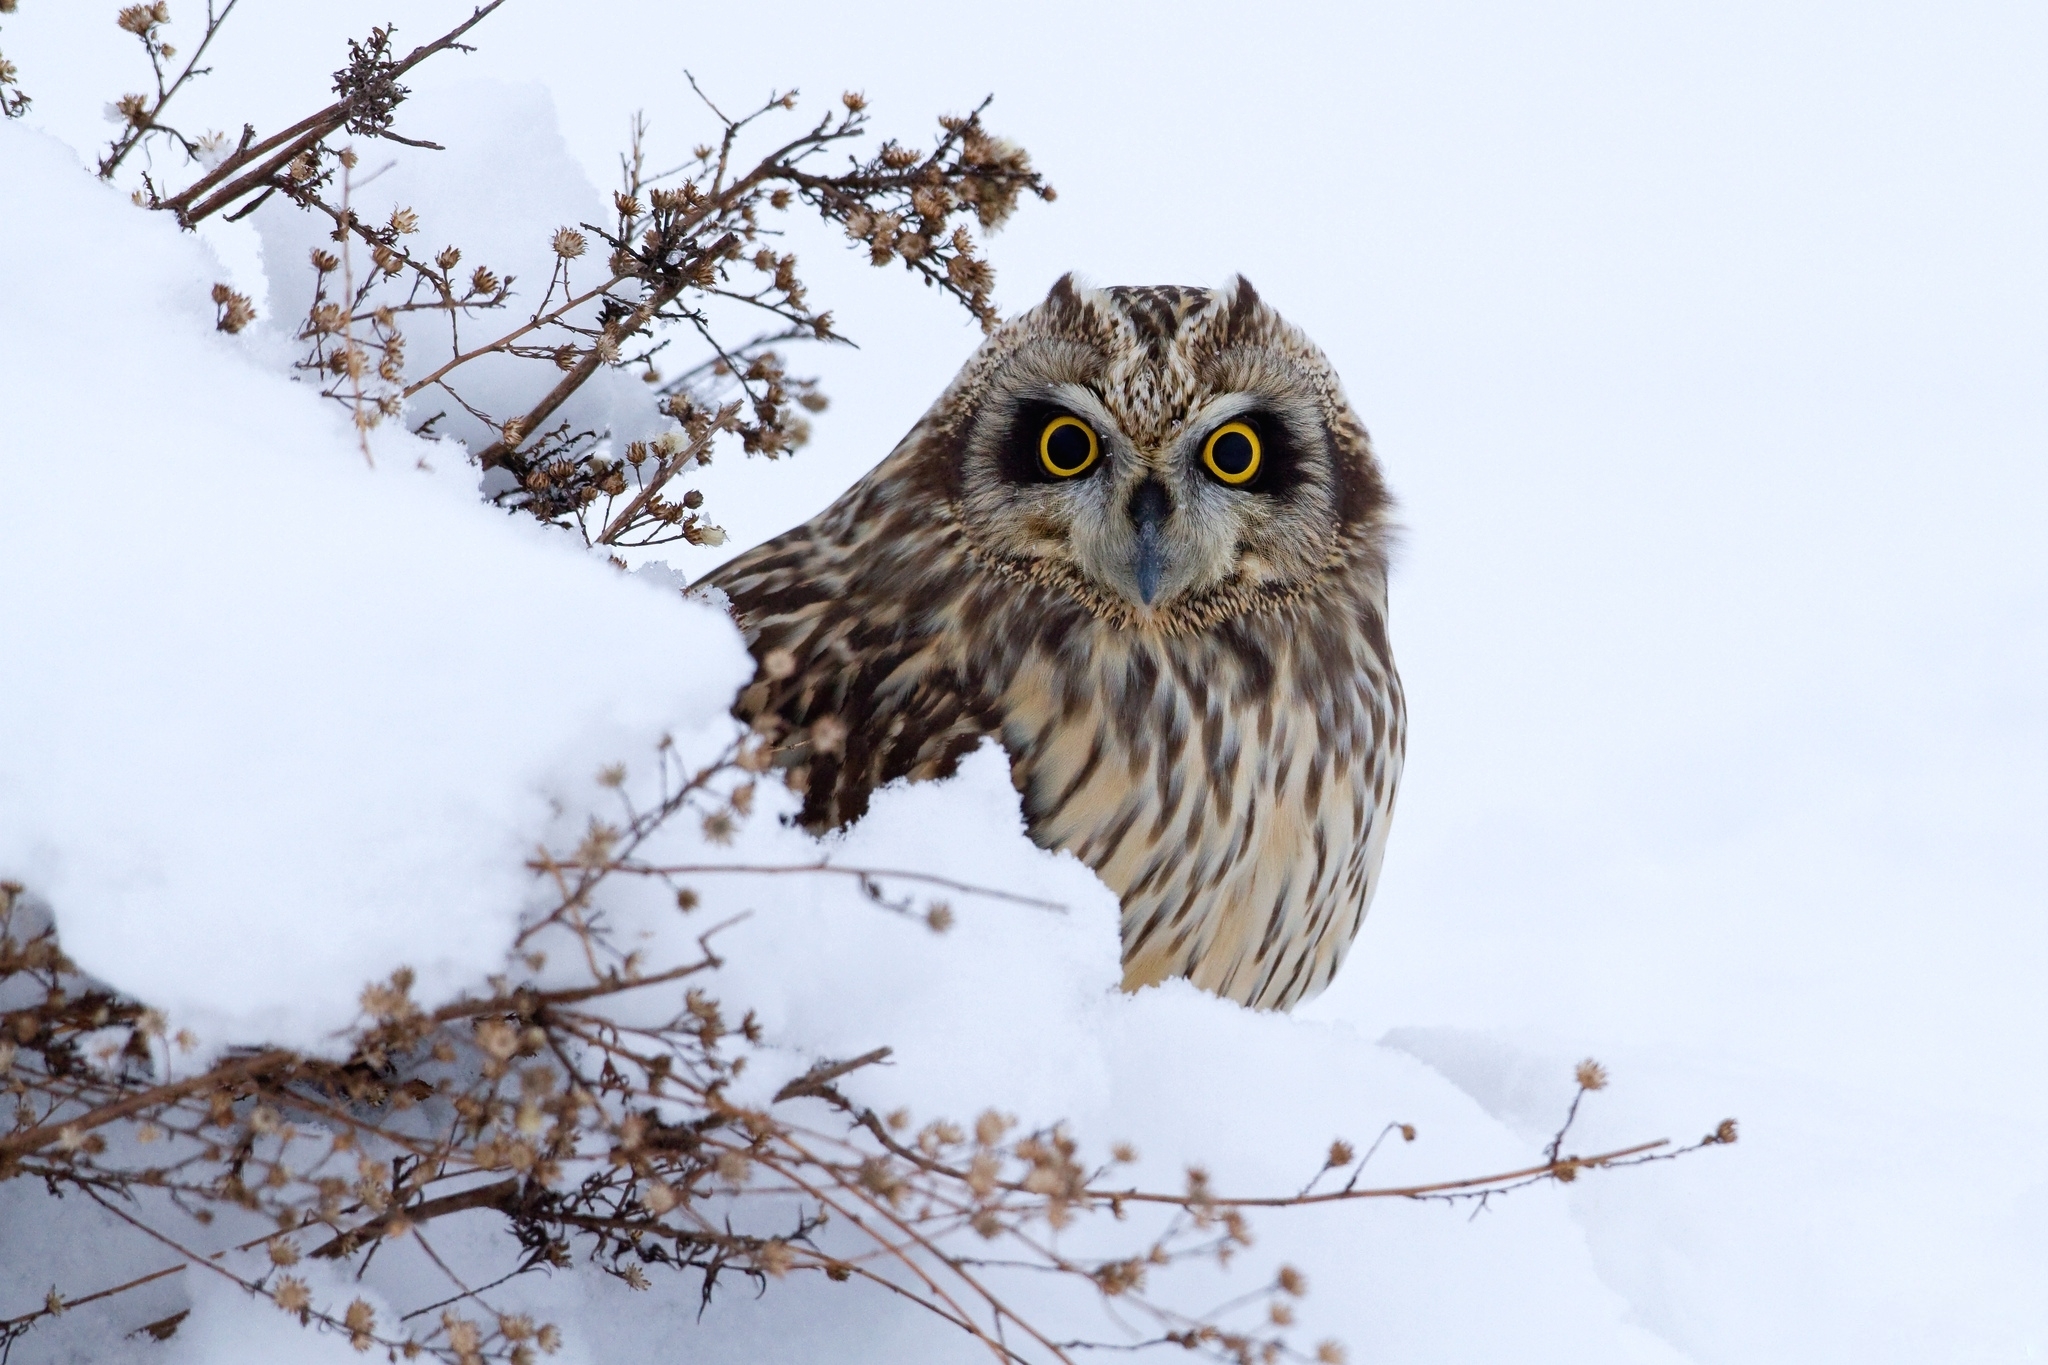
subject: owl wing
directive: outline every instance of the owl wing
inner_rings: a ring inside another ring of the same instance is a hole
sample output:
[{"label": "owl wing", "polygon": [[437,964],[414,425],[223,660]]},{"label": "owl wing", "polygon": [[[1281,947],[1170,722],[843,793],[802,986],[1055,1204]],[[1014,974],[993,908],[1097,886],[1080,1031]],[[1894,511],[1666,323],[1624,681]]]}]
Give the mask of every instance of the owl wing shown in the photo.
[{"label": "owl wing", "polygon": [[754,682],[739,693],[733,714],[776,740],[775,761],[804,800],[800,823],[817,833],[848,824],[865,813],[873,790],[901,777],[919,780],[947,776],[984,737],[998,734],[1002,725],[992,697],[973,677],[949,626],[959,617],[965,556],[950,520],[882,509],[872,490],[858,487],[820,517],[738,557],[703,580],[724,592],[759,667]]}]

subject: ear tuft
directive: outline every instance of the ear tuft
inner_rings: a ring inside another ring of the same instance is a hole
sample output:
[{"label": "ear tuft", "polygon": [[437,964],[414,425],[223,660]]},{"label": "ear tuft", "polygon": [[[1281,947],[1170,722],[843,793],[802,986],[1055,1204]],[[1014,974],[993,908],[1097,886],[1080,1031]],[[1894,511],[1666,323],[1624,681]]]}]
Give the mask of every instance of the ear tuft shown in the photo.
[{"label": "ear tuft", "polygon": [[1227,330],[1236,335],[1249,326],[1262,306],[1262,301],[1249,280],[1243,274],[1235,274],[1225,283],[1224,292],[1226,301],[1225,310],[1228,321]]},{"label": "ear tuft", "polygon": [[1071,313],[1082,306],[1074,273],[1070,271],[1061,275],[1053,284],[1046,297],[1045,304],[1049,311],[1059,314]]}]

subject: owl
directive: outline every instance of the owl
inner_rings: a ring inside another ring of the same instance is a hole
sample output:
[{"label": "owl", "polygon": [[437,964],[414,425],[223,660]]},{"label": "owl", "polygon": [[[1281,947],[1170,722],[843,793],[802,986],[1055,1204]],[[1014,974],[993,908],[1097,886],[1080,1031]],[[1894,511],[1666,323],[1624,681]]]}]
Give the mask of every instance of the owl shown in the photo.
[{"label": "owl", "polygon": [[945,776],[988,736],[1007,750],[1031,838],[1085,861],[1120,898],[1125,989],[1178,977],[1252,1007],[1285,1010],[1324,989],[1341,963],[1373,896],[1404,754],[1405,708],[1386,628],[1391,501],[1364,430],[1323,354],[1238,277],[1221,290],[1169,287],[1084,288],[1066,276],[1040,305],[997,328],[893,452],[823,513],[713,572],[760,666],[734,712],[775,738],[774,760],[802,797],[801,822],[820,833],[857,820],[880,785]]}]

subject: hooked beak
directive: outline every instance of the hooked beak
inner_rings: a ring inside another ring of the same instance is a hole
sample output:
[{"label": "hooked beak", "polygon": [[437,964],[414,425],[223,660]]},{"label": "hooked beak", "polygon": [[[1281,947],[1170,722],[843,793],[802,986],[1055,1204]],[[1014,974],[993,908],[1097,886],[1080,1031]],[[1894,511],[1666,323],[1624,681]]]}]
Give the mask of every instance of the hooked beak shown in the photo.
[{"label": "hooked beak", "polygon": [[1137,533],[1137,548],[1133,566],[1135,579],[1144,604],[1150,606],[1158,592],[1166,567],[1166,557],[1163,526],[1172,508],[1165,489],[1157,480],[1147,479],[1133,494],[1128,511]]}]

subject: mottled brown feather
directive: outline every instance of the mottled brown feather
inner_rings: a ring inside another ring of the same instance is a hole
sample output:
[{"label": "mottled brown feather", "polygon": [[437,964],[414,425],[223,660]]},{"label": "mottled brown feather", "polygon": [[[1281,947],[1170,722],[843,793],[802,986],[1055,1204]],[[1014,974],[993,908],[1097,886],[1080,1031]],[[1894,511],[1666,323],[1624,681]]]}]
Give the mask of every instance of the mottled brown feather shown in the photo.
[{"label": "mottled brown feather", "polygon": [[[1005,745],[1033,839],[1087,861],[1122,898],[1127,988],[1178,976],[1253,1006],[1285,1009],[1326,986],[1361,924],[1377,877],[1405,745],[1404,704],[1385,629],[1389,499],[1366,437],[1321,353],[1239,281],[1221,292],[1174,288],[1084,290],[1063,278],[1040,307],[999,328],[889,457],[822,514],[714,572],[763,668],[735,712],[778,735],[778,759],[804,797],[801,821],[821,832],[860,818],[878,786],[945,776],[985,737]],[[1179,558],[1208,567],[1148,607],[1085,540],[1119,516],[1067,501],[1090,491],[1021,489],[997,480],[988,450],[1019,400],[1050,395],[1085,405],[1107,432],[1102,481],[1167,480]],[[1304,441],[1292,490],[1255,505],[1205,487],[1187,465],[1203,417],[1255,399]]]}]

